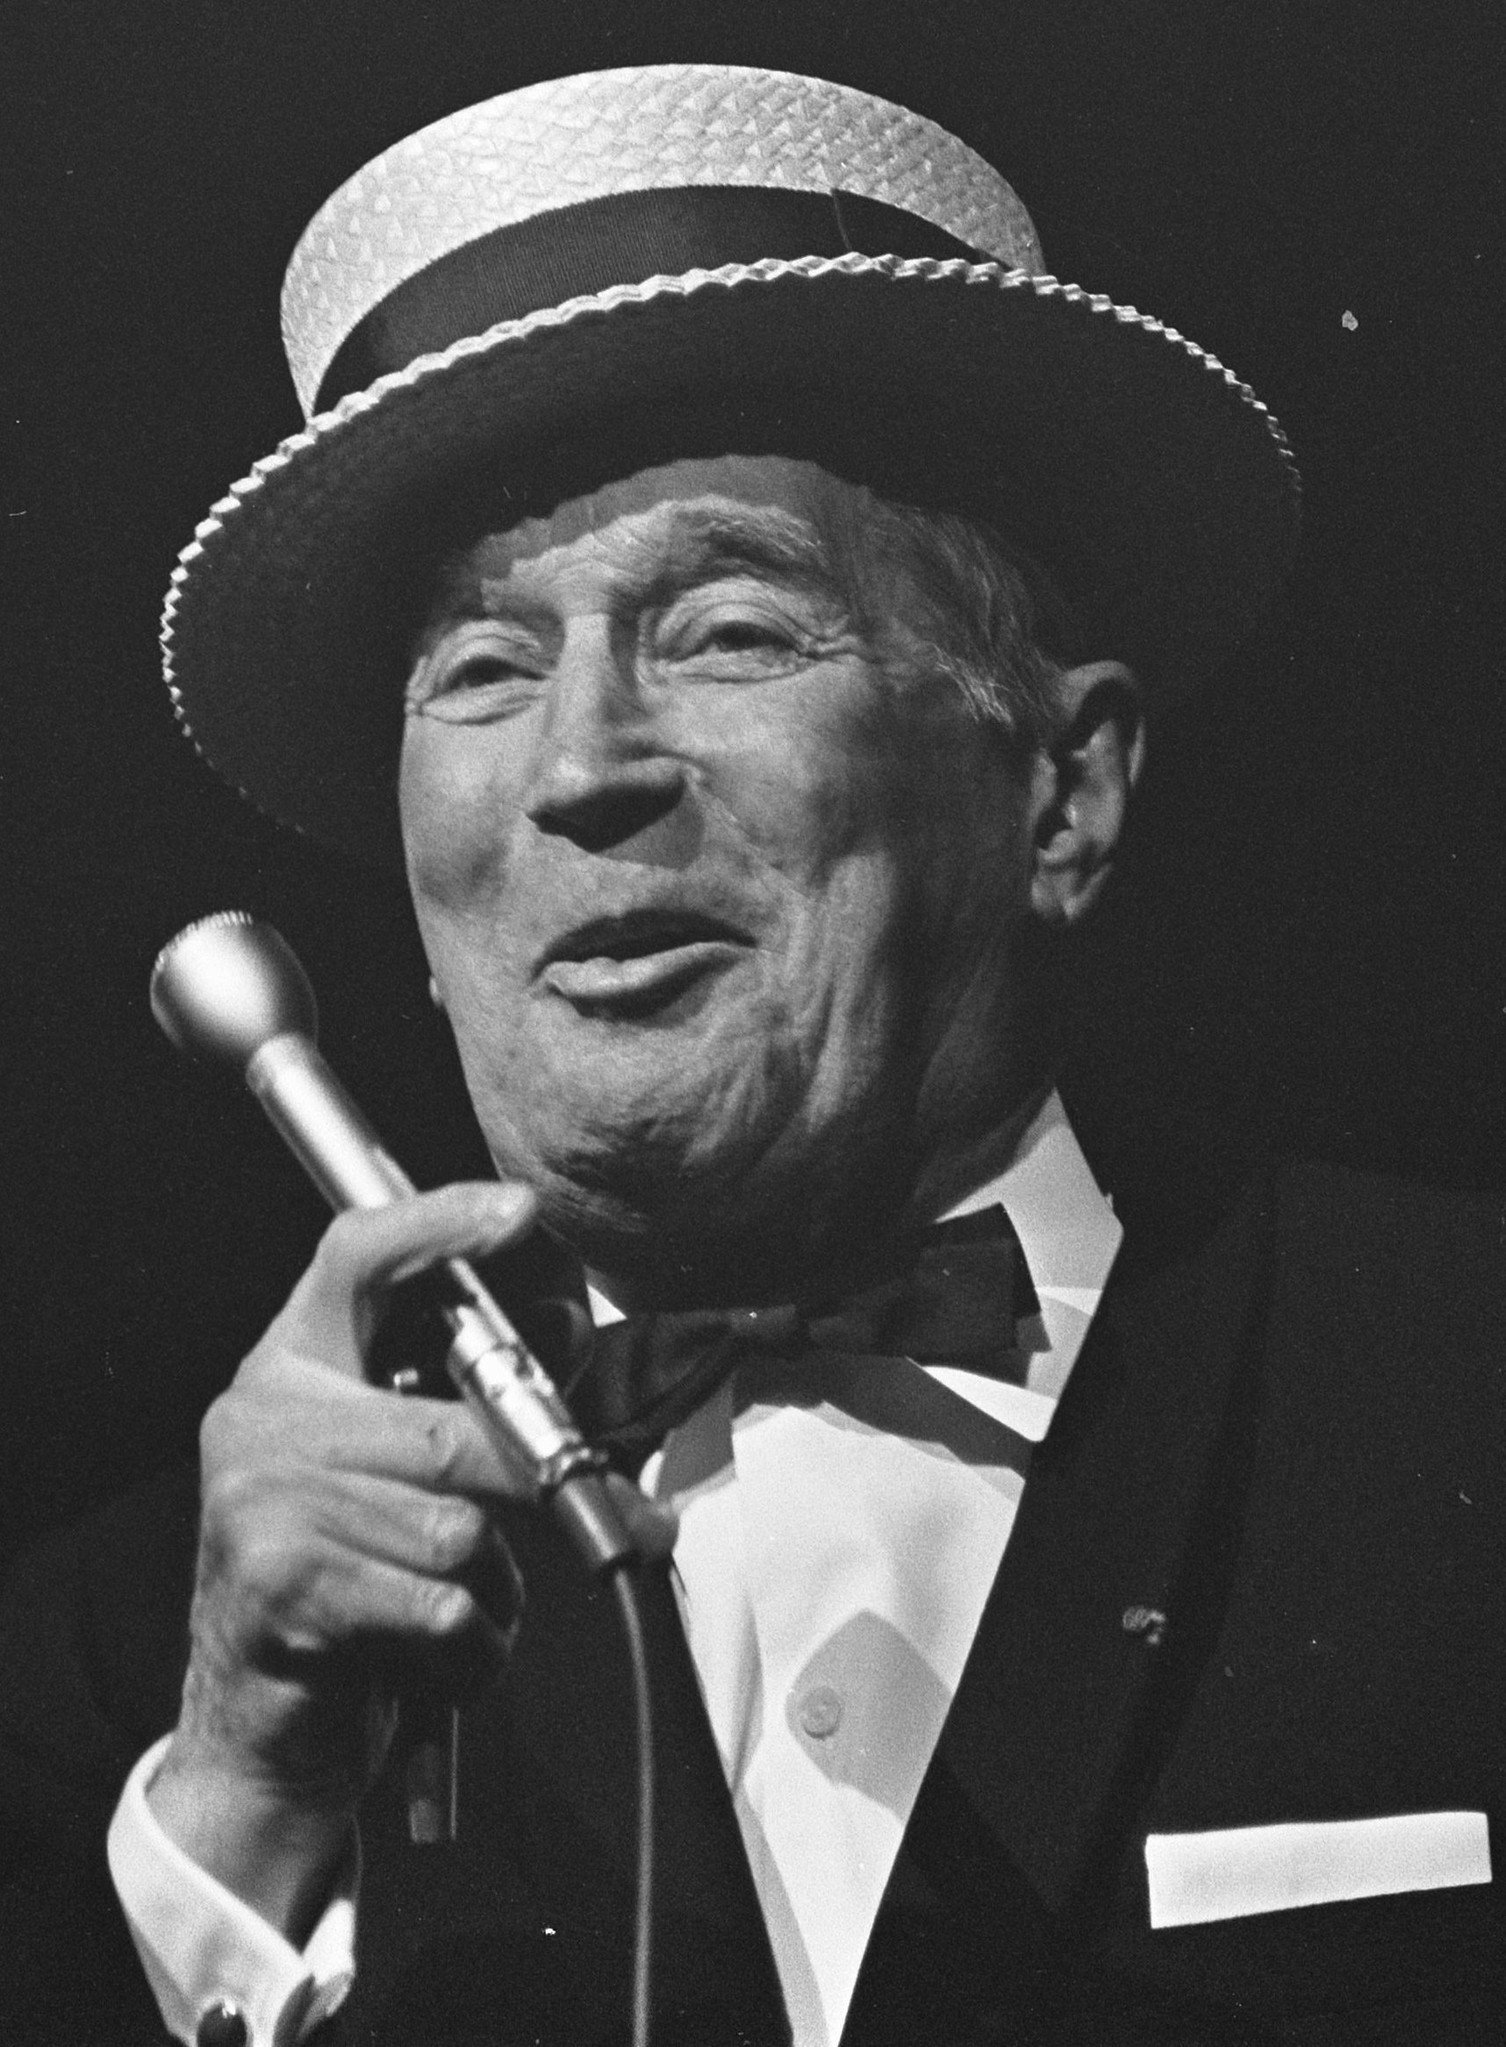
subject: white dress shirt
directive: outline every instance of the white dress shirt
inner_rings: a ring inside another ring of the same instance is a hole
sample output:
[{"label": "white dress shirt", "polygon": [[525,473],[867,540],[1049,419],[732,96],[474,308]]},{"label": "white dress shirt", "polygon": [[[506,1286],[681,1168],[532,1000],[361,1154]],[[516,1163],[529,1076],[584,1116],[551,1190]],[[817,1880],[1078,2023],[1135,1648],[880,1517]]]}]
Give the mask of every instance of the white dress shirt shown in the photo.
[{"label": "white dress shirt", "polygon": [[[947,1213],[954,1216],[1002,1203],[1017,1231],[1042,1309],[1023,1329],[1016,1372],[1006,1380],[900,1359],[879,1370],[802,1372],[797,1400],[778,1366],[749,1366],[674,1432],[643,1472],[644,1490],[674,1503],[681,1516],[673,1567],[682,1620],[737,1814],[798,2047],[836,2047],[885,1886],[1013,1525],[1034,1444],[1043,1438],[1095,1311],[1123,1234],[1052,1094],[1029,1127],[1006,1170]],[[109,1833],[110,1868],[168,2029],[189,2044],[202,2010],[223,1997],[242,2007],[254,2047],[286,2047],[340,2002],[353,1976],[354,1870],[301,1954],[177,1849],[154,1820],[144,1795],[166,1743],[157,1744],[132,1773]],[[616,1312],[593,1296],[599,1321]]]}]

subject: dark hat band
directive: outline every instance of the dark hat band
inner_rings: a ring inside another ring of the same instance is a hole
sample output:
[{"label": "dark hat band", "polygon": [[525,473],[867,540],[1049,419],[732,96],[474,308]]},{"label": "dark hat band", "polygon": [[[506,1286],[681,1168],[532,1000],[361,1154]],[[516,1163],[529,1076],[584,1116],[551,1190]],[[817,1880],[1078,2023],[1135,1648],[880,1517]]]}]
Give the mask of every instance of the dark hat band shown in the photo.
[{"label": "dark hat band", "polygon": [[500,228],[447,253],[403,281],[356,324],[336,352],[319,386],[314,410],[323,411],[423,355],[442,352],[458,340],[579,296],[595,294],[619,284],[771,258],[834,257],[849,253],[985,261],[986,255],[918,216],[882,201],[835,190],[825,193],[769,187],[686,186],[621,192],[541,213]]}]

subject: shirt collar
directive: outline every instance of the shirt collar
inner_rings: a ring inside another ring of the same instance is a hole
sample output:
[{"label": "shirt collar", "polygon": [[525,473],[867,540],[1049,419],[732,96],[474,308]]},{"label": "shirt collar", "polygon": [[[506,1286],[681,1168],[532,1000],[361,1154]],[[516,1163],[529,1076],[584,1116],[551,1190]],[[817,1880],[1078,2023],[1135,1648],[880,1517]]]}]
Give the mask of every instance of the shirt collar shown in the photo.
[{"label": "shirt collar", "polygon": [[998,1204],[1005,1207],[1019,1239],[1042,1310],[1036,1325],[1026,1329],[1023,1384],[988,1379],[951,1367],[928,1367],[930,1374],[1031,1442],[1043,1439],[1087,1334],[1123,1238],[1123,1227],[1097,1184],[1068,1121],[1059,1094],[1053,1090],[1027,1128],[1006,1168],[947,1211],[942,1221]]}]

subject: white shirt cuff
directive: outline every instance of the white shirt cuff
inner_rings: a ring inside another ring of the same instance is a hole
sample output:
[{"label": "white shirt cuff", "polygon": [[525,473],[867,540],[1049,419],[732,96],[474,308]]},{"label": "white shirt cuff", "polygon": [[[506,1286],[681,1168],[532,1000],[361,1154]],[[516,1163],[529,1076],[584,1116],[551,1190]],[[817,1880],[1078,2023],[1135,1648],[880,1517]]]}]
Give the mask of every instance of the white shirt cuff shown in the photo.
[{"label": "white shirt cuff", "polygon": [[292,2047],[343,2003],[354,1979],[355,1896],[359,1877],[359,1844],[352,1829],[352,1846],[336,1876],[329,1905],[301,1954],[248,1905],[199,1866],[171,1840],[152,1814],[145,1795],[171,1737],[151,1747],[131,1772],[106,1838],[108,1861],[115,1887],[167,2030],[191,2047],[204,2011],[223,2001],[237,2007],[245,2019],[250,2047]]}]

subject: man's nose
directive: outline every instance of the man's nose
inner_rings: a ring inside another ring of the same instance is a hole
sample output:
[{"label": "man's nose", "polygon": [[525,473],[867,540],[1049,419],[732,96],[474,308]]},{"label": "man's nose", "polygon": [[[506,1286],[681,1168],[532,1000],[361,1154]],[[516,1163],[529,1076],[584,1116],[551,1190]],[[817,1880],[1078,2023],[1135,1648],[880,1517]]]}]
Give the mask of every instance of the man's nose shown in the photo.
[{"label": "man's nose", "polygon": [[652,707],[645,702],[635,674],[631,647],[621,644],[609,620],[593,618],[571,624],[550,682],[546,713],[530,777],[525,814],[544,832],[569,837],[588,851],[602,851],[632,839],[672,813],[685,792],[683,763],[663,750]]}]

